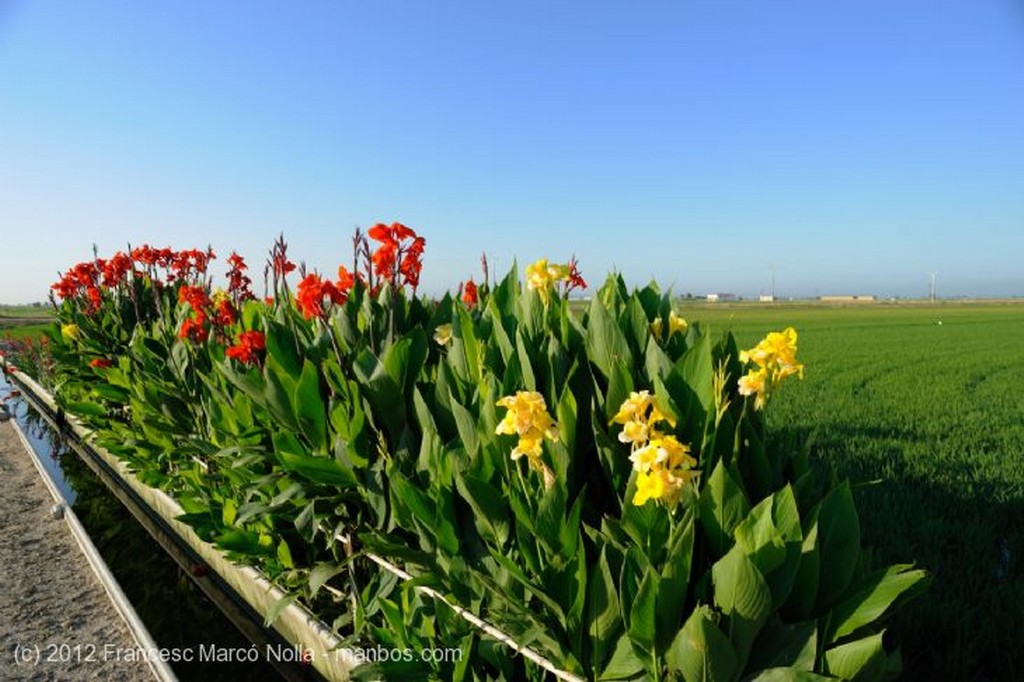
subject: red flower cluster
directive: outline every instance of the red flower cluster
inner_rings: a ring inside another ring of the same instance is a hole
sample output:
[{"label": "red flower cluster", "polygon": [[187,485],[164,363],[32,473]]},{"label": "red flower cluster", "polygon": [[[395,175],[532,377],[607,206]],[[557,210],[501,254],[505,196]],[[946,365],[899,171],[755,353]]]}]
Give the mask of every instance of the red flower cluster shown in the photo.
[{"label": "red flower cluster", "polygon": [[265,335],[257,331],[245,331],[238,336],[237,343],[226,350],[227,357],[235,359],[244,364],[249,365],[257,364],[260,359],[259,353],[265,350]]},{"label": "red flower cluster", "polygon": [[182,285],[178,291],[178,297],[179,303],[187,303],[191,308],[190,317],[185,320],[179,331],[179,337],[198,343],[204,342],[208,338],[209,330],[207,325],[208,317],[208,310],[212,304],[205,287]]},{"label": "red flower cluster", "polygon": [[240,302],[253,299],[254,297],[251,290],[252,280],[244,273],[247,268],[243,258],[233,251],[227,260],[230,267],[227,273],[228,285],[228,291],[239,304]]},{"label": "red flower cluster", "polygon": [[103,302],[102,289],[114,290],[124,282],[128,275],[148,275],[158,287],[162,282],[156,268],[163,268],[166,282],[181,281],[194,281],[206,272],[210,261],[216,257],[212,250],[203,251],[195,250],[174,251],[170,248],[156,249],[147,245],[133,248],[130,254],[118,251],[109,260],[98,258],[92,261],[77,264],[62,276],[51,288],[61,299],[66,300],[81,297],[86,304],[86,311],[95,312]]},{"label": "red flower cluster", "polygon": [[323,305],[325,297],[331,304],[342,305],[347,301],[349,293],[355,281],[353,276],[343,266],[339,268],[339,280],[335,283],[322,278],[316,273],[309,274],[299,283],[296,295],[296,303],[305,318],[310,319],[314,317],[323,318],[327,315]]},{"label": "red flower cluster", "polygon": [[396,222],[388,226],[380,222],[369,229],[366,235],[381,244],[370,257],[373,265],[373,273],[382,281],[387,282],[396,287],[405,284],[411,285],[414,291],[418,286],[422,265],[422,256],[425,246],[425,239],[417,235],[411,228]]},{"label": "red flower cluster", "polygon": [[113,365],[113,361],[109,359],[105,358],[96,358],[89,362],[89,366],[93,368],[108,368]]},{"label": "red flower cluster", "polygon": [[471,309],[478,304],[478,287],[472,279],[470,279],[461,285],[461,300]]}]

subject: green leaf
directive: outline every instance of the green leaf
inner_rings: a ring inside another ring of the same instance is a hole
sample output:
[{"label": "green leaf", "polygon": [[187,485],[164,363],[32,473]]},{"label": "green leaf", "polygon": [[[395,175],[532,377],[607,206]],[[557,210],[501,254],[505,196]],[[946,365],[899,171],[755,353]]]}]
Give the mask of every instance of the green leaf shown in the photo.
[{"label": "green leaf", "polygon": [[686,681],[716,682],[730,682],[738,678],[741,668],[729,639],[719,630],[714,621],[712,610],[705,604],[696,608],[673,640],[665,658],[670,673],[680,673]]},{"label": "green leaf", "polygon": [[820,559],[820,573],[817,606],[819,610],[827,608],[837,600],[849,585],[856,569],[860,550],[860,533],[859,522],[849,483],[845,481],[827,495],[821,502],[818,514],[818,528]]},{"label": "green leaf", "polygon": [[744,492],[729,473],[723,461],[719,460],[701,492],[699,502],[700,518],[709,542],[717,557],[724,555],[732,545],[732,531],[748,514],[750,507]]},{"label": "green leaf", "polygon": [[295,389],[293,400],[296,412],[295,416],[301,427],[302,432],[310,442],[314,451],[319,452],[326,452],[328,448],[325,405],[320,392],[319,374],[315,366],[308,360],[304,360],[301,375]]},{"label": "green leaf", "polygon": [[638,648],[643,651],[651,651],[654,646],[657,629],[656,612],[656,603],[660,581],[660,577],[653,567],[649,567],[645,572],[638,592],[630,610],[630,620],[628,630],[629,637]]},{"label": "green leaf", "polygon": [[590,359],[607,379],[611,379],[616,365],[622,365],[632,368],[634,363],[628,344],[620,328],[598,297],[592,300],[589,310],[589,322],[585,339]]},{"label": "green leaf", "polygon": [[310,571],[309,580],[309,592],[311,597],[316,595],[320,588],[325,584],[333,577],[346,569],[346,564],[328,563],[319,563]]},{"label": "green leaf", "polygon": [[597,679],[601,682],[642,679],[645,675],[644,662],[637,654],[628,636],[623,635],[618,640],[608,664]]},{"label": "green leaf", "polygon": [[711,409],[714,403],[713,380],[714,373],[710,337],[706,334],[702,334],[692,347],[688,349],[675,365],[681,376],[694,392],[698,398],[705,411]]},{"label": "green leaf", "polygon": [[475,458],[480,447],[480,439],[477,431],[480,420],[473,415],[451,395],[450,406],[453,414],[460,439],[467,452],[471,458]]},{"label": "green leaf", "polygon": [[912,565],[895,565],[886,569],[878,571],[866,577],[850,589],[849,595],[832,609],[826,641],[832,643],[873,622],[885,614],[896,601],[902,597],[908,597],[924,589],[927,584],[927,573],[922,570],[910,570]]},{"label": "green leaf", "polygon": [[855,682],[866,682],[883,679],[886,668],[887,659],[883,645],[884,631],[873,635],[836,647],[825,652],[825,672],[831,675]]},{"label": "green leaf", "polygon": [[273,320],[266,319],[265,341],[268,359],[272,358],[290,377],[297,381],[302,369],[302,362],[300,358],[293,330],[288,327]]},{"label": "green leaf", "polygon": [[657,601],[657,630],[659,634],[658,649],[662,650],[670,644],[671,638],[681,625],[682,618],[685,614],[686,594],[689,586],[695,533],[695,519],[693,514],[688,513],[682,522],[673,528],[668,552],[661,570]]},{"label": "green leaf", "polygon": [[[592,645],[592,669],[602,670],[606,658],[614,640],[619,637],[623,630],[615,581],[612,576],[607,557],[607,546],[602,546],[596,566],[590,571],[587,588],[586,620]],[[637,661],[638,667],[629,671],[629,675],[635,674],[643,666]],[[605,667],[602,678],[608,675],[608,671]]]},{"label": "green leaf", "polygon": [[93,417],[103,417],[107,416],[107,408],[94,403],[72,401],[67,403],[66,407],[67,411],[78,416]]},{"label": "green leaf", "polygon": [[468,475],[464,476],[460,474],[456,476],[455,480],[458,491],[470,505],[474,513],[473,520],[477,530],[484,539],[499,548],[503,547],[508,538],[510,528],[509,521],[510,514],[507,506],[500,491],[488,483]]},{"label": "green leaf", "polygon": [[715,603],[729,619],[729,634],[740,666],[744,667],[754,639],[772,612],[772,601],[771,592],[761,573],[739,546],[735,546],[725,556],[712,566],[712,576]]},{"label": "green leaf", "polygon": [[357,480],[352,469],[334,458],[323,456],[311,456],[291,433],[279,432],[273,435],[275,454],[284,469],[298,474],[315,483],[336,486],[343,489],[357,486]]},{"label": "green leaf", "polygon": [[773,668],[784,668],[809,671],[813,670],[816,661],[818,637],[816,621],[810,620],[792,624],[785,624],[776,617],[769,621],[756,639],[751,651],[747,666],[747,670],[759,670]]}]

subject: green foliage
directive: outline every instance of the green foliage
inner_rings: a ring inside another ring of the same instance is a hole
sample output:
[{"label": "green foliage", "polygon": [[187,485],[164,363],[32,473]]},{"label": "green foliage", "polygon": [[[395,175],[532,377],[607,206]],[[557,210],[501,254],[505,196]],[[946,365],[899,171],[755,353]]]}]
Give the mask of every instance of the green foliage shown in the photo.
[{"label": "green foliage", "polygon": [[[515,269],[470,307],[451,297],[429,304],[386,284],[374,293],[358,283],[346,302],[308,320],[290,305],[287,289],[277,291],[273,305],[251,303],[224,336],[260,330],[266,350],[252,367],[226,357],[223,338],[192,342],[176,333],[186,311],[166,292],[150,291],[160,311],[142,316],[136,306],[107,304],[91,315],[65,301],[60,320],[81,329],[79,338],[55,338],[60,400],[147,481],[177,495],[198,533],[313,606],[351,638],[405,649],[446,633],[463,641],[468,658],[462,665],[401,661],[364,667],[363,676],[432,675],[441,679],[491,679],[521,674],[442,605],[375,573],[360,550],[401,564],[422,584],[486,619],[568,672],[590,679],[749,679],[812,679],[815,673],[870,679],[893,671],[899,655],[883,646],[880,620],[924,585],[925,573],[903,565],[871,572],[861,552],[860,528],[850,485],[844,482],[817,492],[809,485],[803,451],[770,446],[762,412],[736,388],[743,369],[732,336],[716,340],[698,324],[671,334],[670,298],[652,285],[631,293],[619,277],[609,277],[585,311],[574,315],[565,300],[520,287]],[[613,418],[634,391],[653,393],[668,434],[689,446],[700,474],[670,499],[634,505],[640,482]],[[556,424],[515,444],[495,403],[520,391],[536,391]],[[110,358],[110,368],[89,367],[91,358]],[[513,460],[513,447],[530,450]]]}]

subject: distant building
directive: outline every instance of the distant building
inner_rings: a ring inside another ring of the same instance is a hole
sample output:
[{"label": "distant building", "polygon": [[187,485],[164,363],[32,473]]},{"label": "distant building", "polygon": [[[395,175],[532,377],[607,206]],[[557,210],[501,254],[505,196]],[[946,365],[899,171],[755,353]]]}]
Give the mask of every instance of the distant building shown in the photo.
[{"label": "distant building", "polygon": [[729,301],[734,301],[738,300],[738,295],[731,293],[714,293],[712,294],[707,294],[707,302],[711,303]]},{"label": "distant building", "polygon": [[875,296],[871,295],[826,295],[820,296],[818,300],[822,302],[841,303],[868,302],[872,302],[876,300]]},{"label": "distant building", "polygon": [[769,303],[774,302],[775,298],[774,296],[769,294],[770,295],[760,295],[759,301],[763,303]]}]

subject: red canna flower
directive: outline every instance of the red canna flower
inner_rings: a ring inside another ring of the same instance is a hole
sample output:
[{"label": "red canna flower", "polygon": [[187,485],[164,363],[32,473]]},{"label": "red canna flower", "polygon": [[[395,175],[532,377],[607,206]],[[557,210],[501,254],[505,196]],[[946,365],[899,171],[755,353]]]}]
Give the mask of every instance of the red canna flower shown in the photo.
[{"label": "red canna flower", "polygon": [[90,367],[95,368],[108,368],[112,366],[113,362],[112,360],[105,358],[96,358],[89,362]]},{"label": "red canna flower", "polygon": [[355,275],[347,270],[343,264],[338,270],[338,279],[336,285],[337,289],[346,294],[351,290],[355,283]]},{"label": "red canna flower", "polygon": [[228,287],[228,291],[240,302],[254,298],[251,289],[252,280],[243,272],[248,268],[243,258],[233,251],[227,260],[231,268],[227,271]]},{"label": "red canna flower", "polygon": [[178,291],[178,300],[187,304],[197,313],[205,309],[210,306],[211,301],[204,286],[192,286],[182,285]]},{"label": "red canna flower", "polygon": [[201,343],[206,341],[209,335],[209,331],[206,325],[207,318],[205,312],[199,311],[194,318],[186,319],[179,330],[179,338],[186,340],[190,340],[196,343]]},{"label": "red canna flower", "polygon": [[226,350],[227,357],[235,359],[244,364],[249,365],[257,364],[260,359],[259,353],[265,350],[265,335],[257,331],[245,331],[238,336],[238,340],[236,344]]},{"label": "red canna flower", "polygon": [[587,284],[579,271],[577,259],[573,256],[569,263],[569,271],[568,280],[566,288],[567,293],[576,288],[587,288]]},{"label": "red canna flower", "polygon": [[474,281],[470,279],[462,286],[462,301],[470,308],[475,307],[478,303],[478,288]]},{"label": "red canna flower", "polygon": [[344,304],[348,296],[348,291],[342,291],[329,280],[325,280],[315,273],[310,273],[299,284],[296,295],[296,304],[306,319],[317,317],[325,318],[325,310],[322,303],[326,297],[333,304]]},{"label": "red canna flower", "polygon": [[227,326],[235,323],[237,319],[237,313],[230,299],[222,299],[217,302],[214,307],[214,315],[213,324],[220,326]]}]

